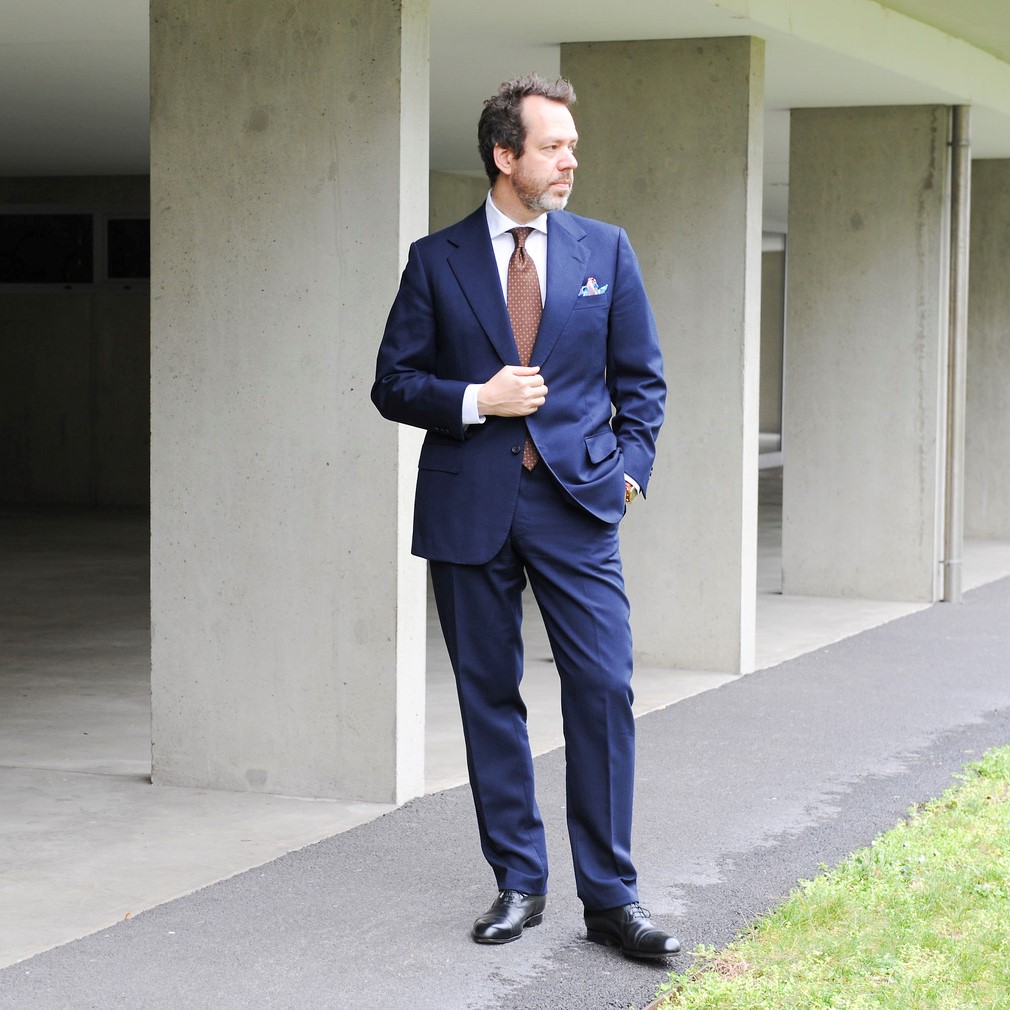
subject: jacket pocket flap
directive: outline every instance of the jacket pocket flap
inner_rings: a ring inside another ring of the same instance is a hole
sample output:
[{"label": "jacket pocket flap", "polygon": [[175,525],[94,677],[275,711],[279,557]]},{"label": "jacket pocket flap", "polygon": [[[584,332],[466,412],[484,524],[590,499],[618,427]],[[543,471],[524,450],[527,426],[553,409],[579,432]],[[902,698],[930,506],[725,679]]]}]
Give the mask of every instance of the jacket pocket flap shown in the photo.
[{"label": "jacket pocket flap", "polygon": [[432,443],[425,443],[422,447],[418,464],[418,468],[454,473],[458,473],[460,468],[460,457],[461,447],[457,445],[449,445],[436,442]]},{"label": "jacket pocket flap", "polygon": [[618,445],[616,436],[610,428],[586,437],[585,442],[590,460],[595,464],[603,461],[617,451]]}]

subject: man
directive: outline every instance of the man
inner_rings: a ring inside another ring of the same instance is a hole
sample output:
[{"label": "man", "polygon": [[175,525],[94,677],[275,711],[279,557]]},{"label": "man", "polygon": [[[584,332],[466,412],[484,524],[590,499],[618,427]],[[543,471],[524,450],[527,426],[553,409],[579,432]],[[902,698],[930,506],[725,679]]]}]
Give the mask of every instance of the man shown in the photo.
[{"label": "man", "polygon": [[460,223],[413,244],[379,350],[372,399],[385,417],[426,429],[416,489],[413,552],[429,560],[438,613],[456,680],[482,849],[496,876],[500,895],[472,929],[477,943],[508,943],[542,920],[547,890],[547,854],[519,685],[522,675],[521,596],[527,577],[542,612],[561,682],[567,766],[567,818],[578,893],[584,905],[588,940],[619,946],[630,957],[664,957],[681,949],[676,939],[653,925],[640,905],[630,849],[634,763],[631,636],[618,547],[618,522],[650,478],[665,397],[660,348],[637,262],[622,229],[565,213],[577,163],[572,86],[531,75],[504,84],[485,104],[478,128],[479,147],[492,188],[484,205]]}]

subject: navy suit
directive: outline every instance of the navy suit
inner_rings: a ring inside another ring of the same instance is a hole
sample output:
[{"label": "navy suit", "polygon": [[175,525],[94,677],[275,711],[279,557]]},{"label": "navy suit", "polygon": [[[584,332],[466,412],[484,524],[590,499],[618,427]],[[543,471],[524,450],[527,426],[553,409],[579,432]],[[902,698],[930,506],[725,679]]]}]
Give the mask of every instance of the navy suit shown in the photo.
[{"label": "navy suit", "polygon": [[[616,535],[625,507],[625,472],[647,490],[666,396],[659,343],[636,259],[623,229],[559,211],[548,214],[547,283],[544,309],[530,364],[539,365],[549,391],[544,405],[527,418],[488,417],[483,424],[463,426],[460,412],[466,384],[486,381],[505,365],[519,363],[482,206],[462,222],[413,244],[379,349],[372,399],[385,417],[427,429],[420,456],[414,515],[413,552],[429,559],[439,614],[457,684],[482,847],[500,886],[535,894],[546,893],[548,856],[536,802],[522,696],[521,595],[527,576],[542,612],[561,680],[568,774],[568,822],[579,894],[588,909],[608,908],[638,900],[630,846],[635,729],[631,713],[631,637]],[[522,446],[527,428],[542,458],[532,473],[522,469]],[[579,296],[591,277],[604,293]]]}]

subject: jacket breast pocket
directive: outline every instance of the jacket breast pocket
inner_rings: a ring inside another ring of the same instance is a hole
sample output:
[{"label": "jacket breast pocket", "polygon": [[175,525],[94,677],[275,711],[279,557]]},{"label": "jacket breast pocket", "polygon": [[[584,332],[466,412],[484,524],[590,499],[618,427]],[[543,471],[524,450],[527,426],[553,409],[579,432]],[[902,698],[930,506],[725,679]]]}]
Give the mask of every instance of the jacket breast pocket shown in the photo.
[{"label": "jacket breast pocket", "polygon": [[458,473],[460,468],[460,460],[461,446],[430,442],[423,445],[420,453],[418,465],[419,469],[433,470],[451,473]]},{"label": "jacket breast pocket", "polygon": [[593,296],[580,296],[575,299],[575,310],[584,310],[605,311],[610,309],[611,300],[609,296],[599,295]]}]

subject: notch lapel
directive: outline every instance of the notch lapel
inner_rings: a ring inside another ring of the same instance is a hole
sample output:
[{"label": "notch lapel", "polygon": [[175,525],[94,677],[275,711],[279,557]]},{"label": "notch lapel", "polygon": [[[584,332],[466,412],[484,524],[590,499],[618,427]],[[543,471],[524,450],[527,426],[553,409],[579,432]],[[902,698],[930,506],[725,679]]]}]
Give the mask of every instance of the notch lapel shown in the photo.
[{"label": "notch lapel", "polygon": [[550,354],[573,309],[584,278],[590,252],[583,242],[587,234],[562,211],[555,211],[548,215],[548,248],[547,291],[543,313],[531,359],[531,365],[541,365]]},{"label": "notch lapel", "polygon": [[519,364],[518,354],[499,280],[498,271],[487,226],[483,203],[475,212],[461,222],[447,239],[455,248],[448,254],[448,263],[480,324],[504,364]]}]

